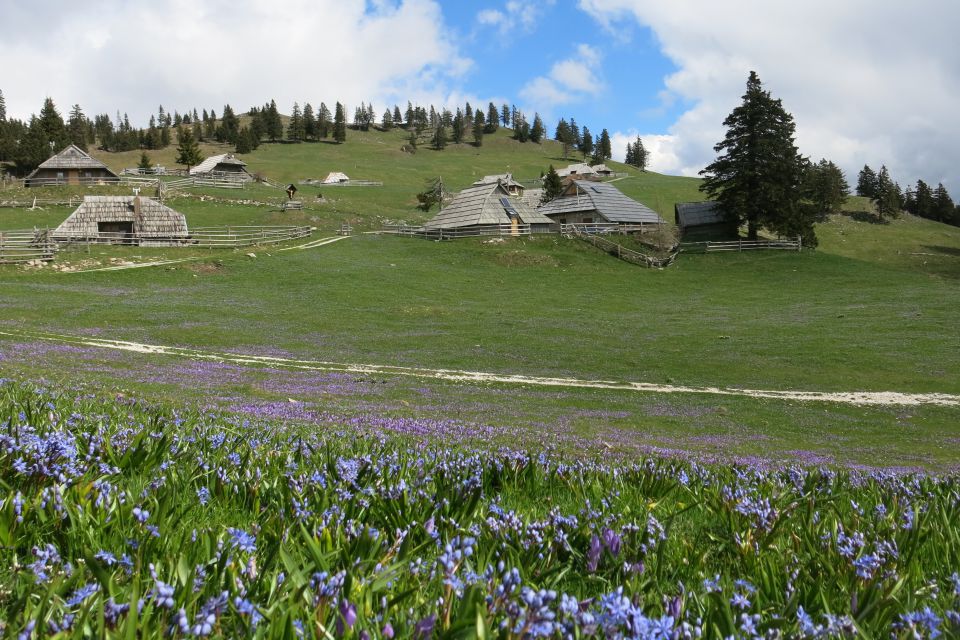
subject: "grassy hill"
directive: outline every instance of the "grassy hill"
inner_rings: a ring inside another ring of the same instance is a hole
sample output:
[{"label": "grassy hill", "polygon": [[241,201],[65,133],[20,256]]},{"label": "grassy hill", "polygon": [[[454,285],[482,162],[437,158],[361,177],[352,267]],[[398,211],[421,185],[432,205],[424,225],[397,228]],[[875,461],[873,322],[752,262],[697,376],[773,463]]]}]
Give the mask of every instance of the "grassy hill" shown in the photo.
[{"label": "grassy hill", "polygon": [[[97,247],[61,253],[59,261],[106,263],[111,258],[198,257],[196,262],[162,268],[80,274],[40,272],[0,266],[0,330],[28,329],[247,353],[277,353],[311,359],[679,384],[770,389],[910,391],[960,393],[956,309],[960,307],[960,229],[909,217],[878,225],[867,203],[854,197],[844,212],[818,227],[818,251],[684,256],[666,271],[645,270],[620,262],[585,244],[552,236],[490,244],[476,238],[446,243],[363,235],[315,250],[284,252],[260,247],[254,260],[241,251]],[[614,444],[770,456],[803,450],[840,461],[935,466],[955,464],[956,409],[931,407],[859,407],[771,400],[573,390],[558,393],[519,388],[402,380],[347,395],[313,394],[316,385],[275,387],[282,374],[253,369],[209,378],[162,357],[47,348],[24,339],[0,336],[0,361],[5,375],[88,382],[107,389],[132,388],[199,402],[249,407],[251,402],[306,402],[347,415],[363,408],[416,417],[453,412],[464,419],[532,430],[561,429]],[[503,129],[480,146],[452,145],[445,151],[402,152],[403,132],[350,132],[347,144],[267,144],[245,157],[251,169],[281,183],[343,171],[353,178],[384,181],[384,187],[303,187],[304,213],[280,213],[281,191],[257,184],[243,191],[205,190],[171,200],[192,225],[311,223],[327,236],[346,220],[367,231],[396,220],[419,221],[430,216],[416,209],[414,196],[428,178],[441,174],[451,189],[463,188],[480,175],[510,171],[520,180],[536,178],[550,165],[565,165],[556,144],[518,144]],[[697,179],[667,176],[614,165],[627,174],[616,186],[671,219],[674,202],[701,199]],[[0,208],[0,229],[57,225],[71,210],[62,206],[39,211]],[[140,153],[99,155],[114,169],[136,165]],[[155,162],[172,166],[173,148],[152,155]],[[58,192],[80,194],[91,190],[75,187]],[[206,146],[206,153],[229,151],[226,147]]]}]

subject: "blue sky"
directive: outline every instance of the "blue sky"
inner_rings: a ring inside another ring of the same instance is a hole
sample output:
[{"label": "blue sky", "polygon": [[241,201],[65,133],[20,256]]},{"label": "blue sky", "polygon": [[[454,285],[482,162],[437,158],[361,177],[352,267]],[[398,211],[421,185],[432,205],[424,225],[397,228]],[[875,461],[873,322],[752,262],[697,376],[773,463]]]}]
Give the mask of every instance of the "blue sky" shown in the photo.
[{"label": "blue sky", "polygon": [[559,116],[572,117],[596,133],[607,127],[614,141],[614,159],[622,158],[625,142],[640,134],[650,154],[650,168],[668,174],[694,175],[714,158],[713,146],[724,136],[723,119],[740,100],[749,71],[757,70],[766,88],[795,116],[799,150],[813,159],[830,158],[845,170],[851,183],[862,165],[885,166],[901,184],[942,181],[960,197],[960,128],[954,125],[960,109],[960,42],[954,28],[960,21],[960,4],[952,0],[915,0],[909,3],[878,3],[873,0],[805,0],[801,3],[752,0],[286,0],[157,0],[149,2],[99,1],[97,12],[72,0],[3,0],[4,37],[0,41],[0,59],[31,73],[5,73],[0,81],[10,117],[29,118],[49,95],[65,114],[77,102],[87,115],[124,111],[141,126],[161,103],[167,110],[220,109],[227,102],[238,111],[274,98],[285,112],[295,103],[343,102],[349,109],[371,100],[378,112],[398,101],[449,107],[505,102],[542,115],[551,134]]}]

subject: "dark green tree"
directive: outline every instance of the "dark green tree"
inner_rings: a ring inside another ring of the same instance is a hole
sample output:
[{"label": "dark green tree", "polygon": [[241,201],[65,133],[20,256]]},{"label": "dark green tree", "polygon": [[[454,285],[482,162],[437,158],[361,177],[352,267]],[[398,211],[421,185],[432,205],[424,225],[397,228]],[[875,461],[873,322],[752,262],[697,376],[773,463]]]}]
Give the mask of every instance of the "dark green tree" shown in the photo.
[{"label": "dark green tree", "polygon": [[913,192],[908,194],[907,201],[905,204],[905,209],[912,214],[924,218],[930,219],[933,217],[934,203],[934,199],[933,192],[929,185],[921,179],[919,179]]},{"label": "dark green tree", "polygon": [[190,129],[182,128],[178,132],[178,141],[177,154],[175,162],[186,166],[188,170],[193,166],[197,165],[203,160],[198,143],[194,138]]},{"label": "dark green tree", "polygon": [[331,128],[331,114],[329,109],[322,101],[317,116],[317,128],[319,137],[325,139],[329,136]]},{"label": "dark green tree", "polygon": [[605,127],[601,132],[600,136],[595,146],[594,158],[600,163],[612,157],[612,149],[610,135]]},{"label": "dark green tree", "polygon": [[579,125],[576,123],[575,119],[571,117],[569,121],[569,125],[572,137],[573,144],[575,148],[579,148],[582,143],[582,137]]},{"label": "dark green tree", "polygon": [[142,152],[137,168],[146,171],[150,170],[152,168],[152,164],[151,160],[149,156],[146,152]]},{"label": "dark green tree", "polygon": [[[51,98],[46,98],[43,106],[35,123],[38,132],[47,145],[49,150],[54,153],[60,151],[70,143],[69,133],[63,120],[56,108]],[[32,121],[31,130],[35,127]]]},{"label": "dark green tree", "polygon": [[286,136],[289,141],[294,142],[302,142],[305,136],[305,127],[302,112],[298,102],[295,102],[292,109],[291,115],[288,121]]},{"label": "dark green tree", "polygon": [[310,103],[305,103],[303,110],[303,122],[304,140],[317,140],[317,122],[313,107]]},{"label": "dark green tree", "polygon": [[487,128],[486,133],[495,133],[499,127],[498,118],[499,113],[497,108],[491,101],[488,105],[486,120],[486,126]]},{"label": "dark green tree", "polygon": [[462,143],[465,135],[465,114],[458,108],[452,122],[452,139],[455,144],[458,144]]},{"label": "dark green tree", "polygon": [[381,125],[384,131],[390,131],[393,127],[393,115],[390,109],[386,109],[382,117]]},{"label": "dark green tree", "polygon": [[903,205],[903,197],[900,187],[891,178],[887,169],[884,164],[877,174],[877,188],[875,196],[873,200],[878,217],[882,221],[888,217],[893,218],[897,218]]},{"label": "dark green tree", "polygon": [[581,136],[581,142],[577,150],[582,154],[584,161],[593,153],[594,147],[594,143],[592,135],[588,128],[584,125]]},{"label": "dark green tree", "polygon": [[345,111],[343,105],[337,101],[335,111],[333,129],[333,137],[336,143],[343,143],[346,139],[346,128]]},{"label": "dark green tree", "polygon": [[535,113],[533,124],[530,129],[529,138],[532,142],[539,144],[546,133],[544,125],[542,120],[538,113]]},{"label": "dark green tree", "polygon": [[825,221],[830,214],[839,213],[849,194],[849,186],[842,171],[837,165],[823,158],[818,164],[809,164],[806,168],[804,180],[804,188],[807,198],[815,213],[819,215],[819,221]]},{"label": "dark green tree", "polygon": [[273,142],[280,140],[283,135],[283,129],[282,122],[275,100],[271,100],[269,104],[265,109],[264,117],[266,130],[266,136]]},{"label": "dark green tree", "polygon": [[866,197],[872,199],[876,198],[878,186],[878,180],[877,175],[868,165],[864,165],[863,169],[859,172],[856,192],[858,196]]},{"label": "dark green tree", "polygon": [[447,136],[446,129],[442,123],[438,123],[431,140],[432,147],[436,150],[442,151],[446,146],[448,141]]},{"label": "dark green tree", "polygon": [[934,205],[933,210],[933,219],[945,223],[950,223],[953,217],[955,205],[947,190],[942,183],[939,183],[933,194]]},{"label": "dark green tree", "polygon": [[627,144],[625,163],[636,167],[642,171],[645,171],[648,159],[648,153],[644,146],[641,138],[637,136],[634,142]]},{"label": "dark green tree", "polygon": [[417,199],[419,203],[418,207],[425,212],[429,212],[430,208],[435,204],[439,205],[441,210],[444,193],[444,185],[441,177],[437,177],[426,181],[426,187],[424,191],[417,194]]},{"label": "dark green tree", "polygon": [[761,226],[782,234],[793,233],[798,227],[808,244],[815,243],[812,224],[805,220],[801,207],[804,162],[794,143],[795,124],[792,117],[783,107],[779,99],[775,100],[764,90],[756,73],[751,71],[742,101],[724,121],[727,131],[725,138],[713,148],[719,154],[716,160],[699,173],[705,177],[699,189],[719,203],[726,214],[739,223],[747,225],[749,239],[756,240]]},{"label": "dark green tree", "polygon": [[541,196],[540,203],[543,204],[552,200],[560,196],[563,190],[563,185],[561,179],[551,163],[548,171],[544,177],[543,182],[543,190]]},{"label": "dark green tree", "polygon": [[474,145],[479,148],[482,144],[485,129],[484,115],[482,110],[478,109],[475,111],[474,118],[473,131]]},{"label": "dark green tree", "polygon": [[570,151],[573,146],[573,135],[568,123],[565,119],[561,118],[555,130],[554,140],[560,142],[562,146],[562,155],[565,160],[568,156]]},{"label": "dark green tree", "polygon": [[220,141],[235,144],[238,136],[240,127],[238,118],[229,104],[225,105],[222,113],[219,127],[217,127],[215,137]]},{"label": "dark green tree", "polygon": [[398,105],[395,105],[393,111],[393,124],[396,126],[401,126],[403,123],[402,114],[400,110]]},{"label": "dark green tree", "polygon": [[74,104],[68,117],[67,128],[67,133],[70,143],[75,145],[85,151],[87,150],[87,135],[88,131],[87,120],[79,104]]}]

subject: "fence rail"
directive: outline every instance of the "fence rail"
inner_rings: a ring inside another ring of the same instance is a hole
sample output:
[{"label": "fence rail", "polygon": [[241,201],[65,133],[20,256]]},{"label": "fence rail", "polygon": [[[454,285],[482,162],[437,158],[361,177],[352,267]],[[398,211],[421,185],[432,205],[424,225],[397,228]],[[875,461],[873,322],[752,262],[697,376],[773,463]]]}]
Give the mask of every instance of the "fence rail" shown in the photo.
[{"label": "fence rail", "polygon": [[56,251],[56,246],[50,239],[48,229],[37,229],[35,230],[26,230],[4,231],[0,232],[0,264],[9,263],[23,263],[35,260],[48,261],[53,259]]},{"label": "fence rail", "polygon": [[695,251],[699,249],[706,253],[715,252],[725,252],[734,251],[738,252],[754,250],[781,250],[802,251],[802,237],[798,236],[794,239],[760,240],[753,241],[749,240],[714,241],[682,243],[681,248],[685,251]]},{"label": "fence rail", "polygon": [[313,230],[310,226],[224,226],[222,227],[195,227],[186,237],[149,237],[136,234],[120,232],[102,232],[85,236],[61,236],[54,239],[62,245],[81,244],[104,244],[134,246],[185,246],[201,248],[234,248],[277,243],[310,236]]},{"label": "fence rail", "polygon": [[36,177],[30,178],[23,178],[20,183],[25,187],[62,186],[67,186],[71,185],[75,186],[112,185],[120,184],[122,178],[106,176],[108,177],[78,177],[70,178],[66,177],[58,178],[57,177],[47,178]]},{"label": "fence rail", "polygon": [[466,237],[493,236],[531,236],[531,227],[528,223],[515,226],[507,224],[499,225],[480,225],[468,228],[452,229],[426,229],[422,227],[418,227],[403,225],[388,225],[384,227],[383,232],[397,235],[439,240],[448,240]]},{"label": "fence rail", "polygon": [[654,268],[664,268],[672,264],[680,253],[675,246],[668,256],[662,258],[648,255],[625,247],[599,235],[586,231],[582,227],[586,225],[568,225],[569,230],[566,235],[583,240],[622,260],[642,266]]}]

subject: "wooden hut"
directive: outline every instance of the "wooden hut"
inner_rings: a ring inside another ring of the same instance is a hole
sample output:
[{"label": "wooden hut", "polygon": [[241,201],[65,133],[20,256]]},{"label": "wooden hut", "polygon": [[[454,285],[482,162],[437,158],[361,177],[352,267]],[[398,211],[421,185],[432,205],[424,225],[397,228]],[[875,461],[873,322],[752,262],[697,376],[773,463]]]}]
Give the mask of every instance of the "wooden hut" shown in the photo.
[{"label": "wooden hut", "polygon": [[612,184],[581,180],[574,180],[568,184],[561,196],[540,206],[539,212],[554,221],[563,224],[592,224],[611,223],[630,228],[661,224],[665,221],[653,210],[625,195]]},{"label": "wooden hut", "polygon": [[184,215],[150,198],[139,196],[85,196],[80,206],[50,235],[55,241],[64,242],[73,240],[148,246],[169,246],[185,243],[189,238],[186,220]]},{"label": "wooden hut", "polygon": [[480,231],[484,228],[498,226],[508,232],[512,229],[518,231],[520,225],[529,225],[531,233],[545,233],[551,231],[554,223],[517,199],[511,198],[507,188],[499,181],[493,184],[474,185],[463,190],[436,216],[424,225],[425,230],[436,231],[441,230]]},{"label": "wooden hut", "polygon": [[605,164],[599,164],[591,166],[592,171],[598,176],[603,177],[608,177],[614,174],[614,171]]},{"label": "wooden hut", "polygon": [[511,173],[504,174],[497,174],[485,176],[473,183],[474,186],[486,185],[491,184],[501,183],[508,192],[511,197],[523,197],[525,186],[514,179]]},{"label": "wooden hut", "polygon": [[336,184],[349,182],[350,178],[345,173],[341,172],[331,172],[323,179],[322,184]]},{"label": "wooden hut", "polygon": [[28,187],[55,185],[85,185],[115,183],[119,182],[119,177],[102,162],[92,157],[87,153],[75,145],[71,144],[39,165],[36,169],[25,178],[24,185]]},{"label": "wooden hut", "polygon": [[246,169],[246,163],[238,159],[232,154],[222,154],[207,158],[197,165],[189,169],[189,175],[197,177],[212,177],[246,181],[252,180],[253,178]]},{"label": "wooden hut", "polygon": [[592,167],[585,163],[575,163],[556,171],[559,177],[563,178],[567,178],[575,180],[590,179],[598,179],[598,176]]},{"label": "wooden hut", "polygon": [[688,242],[715,240],[732,240],[738,238],[738,230],[736,222],[727,218],[717,201],[705,201],[699,202],[675,203],[675,221],[682,239]]}]

